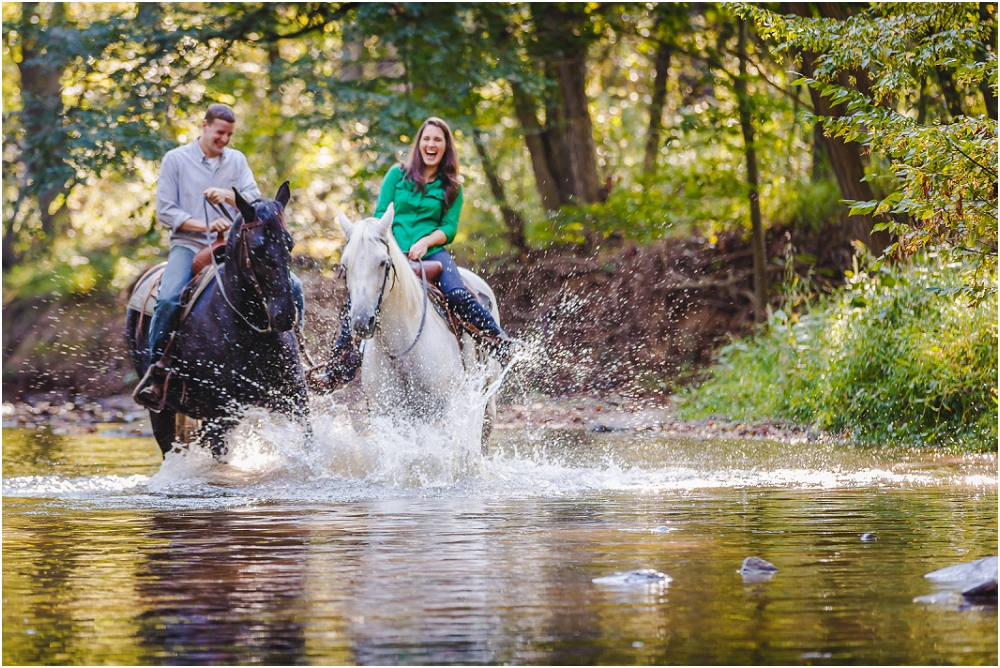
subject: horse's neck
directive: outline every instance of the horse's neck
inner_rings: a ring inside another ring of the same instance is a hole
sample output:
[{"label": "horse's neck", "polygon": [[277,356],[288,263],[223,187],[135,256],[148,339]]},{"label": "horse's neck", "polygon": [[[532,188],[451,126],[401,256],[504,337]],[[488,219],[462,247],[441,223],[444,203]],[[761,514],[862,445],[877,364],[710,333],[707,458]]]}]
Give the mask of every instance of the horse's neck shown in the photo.
[{"label": "horse's neck", "polygon": [[219,280],[225,292],[225,296],[230,303],[245,314],[260,302],[256,292],[248,283],[245,276],[241,243],[242,239],[237,239],[233,246],[231,255],[227,253],[225,262],[220,268]]},{"label": "horse's neck", "polygon": [[396,268],[396,277],[389,275],[390,286],[386,291],[383,301],[381,319],[381,325],[386,343],[393,347],[409,346],[417,336],[425,307],[423,289],[420,281],[410,267],[406,258],[400,251],[393,254],[393,262]]}]

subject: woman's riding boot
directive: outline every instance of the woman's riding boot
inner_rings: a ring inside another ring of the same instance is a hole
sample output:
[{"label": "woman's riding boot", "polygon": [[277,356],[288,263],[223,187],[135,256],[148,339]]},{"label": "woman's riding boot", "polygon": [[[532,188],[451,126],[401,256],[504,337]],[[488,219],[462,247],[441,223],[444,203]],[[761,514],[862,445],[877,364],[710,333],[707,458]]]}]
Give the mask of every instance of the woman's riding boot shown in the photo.
[{"label": "woman's riding boot", "polygon": [[484,343],[488,352],[503,365],[507,366],[510,362],[516,347],[520,345],[519,341],[510,337],[497,323],[487,309],[482,306],[473,294],[468,289],[458,288],[448,292],[446,296],[449,305],[457,316],[480,331],[482,336],[477,337]]},{"label": "woman's riding boot", "polygon": [[359,346],[353,335],[350,324],[350,300],[349,297],[340,314],[341,329],[325,371],[320,381],[331,391],[335,389],[340,385],[347,383],[354,379],[361,364],[362,359]]}]

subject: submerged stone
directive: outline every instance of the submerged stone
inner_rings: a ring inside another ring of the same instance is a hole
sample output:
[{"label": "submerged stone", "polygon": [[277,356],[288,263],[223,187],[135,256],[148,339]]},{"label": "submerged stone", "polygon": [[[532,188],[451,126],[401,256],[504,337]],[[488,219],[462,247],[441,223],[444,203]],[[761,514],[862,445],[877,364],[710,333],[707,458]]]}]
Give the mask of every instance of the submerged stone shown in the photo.
[{"label": "submerged stone", "polygon": [[738,572],[743,575],[754,574],[772,574],[777,572],[778,570],[773,564],[763,559],[753,556],[745,558]]},{"label": "submerged stone", "polygon": [[609,586],[628,587],[654,585],[665,585],[673,579],[668,575],[653,569],[640,569],[593,579],[592,582],[596,584]]}]

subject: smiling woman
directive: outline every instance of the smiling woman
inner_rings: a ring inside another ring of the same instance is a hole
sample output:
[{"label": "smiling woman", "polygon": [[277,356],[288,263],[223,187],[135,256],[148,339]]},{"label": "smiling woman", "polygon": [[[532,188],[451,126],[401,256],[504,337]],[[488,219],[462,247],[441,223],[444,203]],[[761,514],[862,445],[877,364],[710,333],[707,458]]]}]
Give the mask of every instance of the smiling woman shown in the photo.
[{"label": "smiling woman", "polygon": [[[391,223],[392,235],[401,250],[414,262],[423,260],[442,263],[443,272],[437,283],[453,312],[480,332],[487,350],[503,364],[509,363],[514,342],[501,328],[490,313],[465,286],[457,265],[445,247],[455,239],[463,201],[463,190],[458,181],[458,157],[450,126],[440,118],[430,117],[420,126],[407,165],[394,165],[387,173],[382,183],[374,217],[382,217],[392,208]],[[349,297],[341,315],[341,329],[326,375],[327,383],[334,386],[352,380],[359,367],[361,359],[351,328],[349,315],[351,304]]]}]

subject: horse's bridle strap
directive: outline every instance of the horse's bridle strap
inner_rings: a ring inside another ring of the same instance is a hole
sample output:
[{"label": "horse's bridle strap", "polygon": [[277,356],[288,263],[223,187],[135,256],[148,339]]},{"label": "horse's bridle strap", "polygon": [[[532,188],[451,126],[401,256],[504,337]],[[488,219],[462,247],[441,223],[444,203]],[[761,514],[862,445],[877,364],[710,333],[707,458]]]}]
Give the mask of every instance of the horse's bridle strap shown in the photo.
[{"label": "horse's bridle strap", "polygon": [[[241,247],[241,253],[245,253],[245,261],[255,290],[260,298],[267,320],[267,325],[264,329],[255,325],[235,306],[226,293],[221,277],[216,270],[216,280],[221,294],[227,304],[251,329],[260,334],[269,333],[273,331],[271,315],[255,272],[250,261],[248,246],[243,235],[245,230],[262,226],[262,221],[256,220],[248,223],[244,220],[240,227]],[[208,226],[208,204],[218,211],[222,212],[229,221],[235,224],[225,207],[219,207],[205,197],[206,226]],[[214,253],[210,253],[212,261],[218,271],[217,263]]]}]

